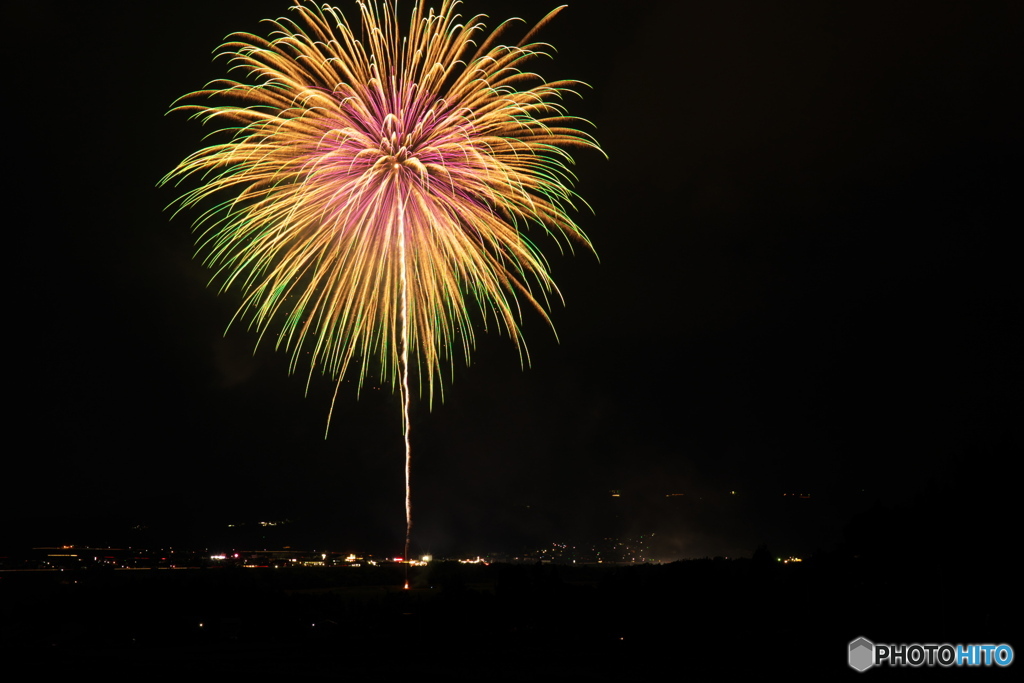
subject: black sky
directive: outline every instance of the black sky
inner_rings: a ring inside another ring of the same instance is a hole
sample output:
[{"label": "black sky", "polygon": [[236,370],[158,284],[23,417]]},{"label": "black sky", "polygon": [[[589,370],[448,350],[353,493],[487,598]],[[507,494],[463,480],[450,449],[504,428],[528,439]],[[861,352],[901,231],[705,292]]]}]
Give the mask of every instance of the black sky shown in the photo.
[{"label": "black sky", "polygon": [[[1007,464],[1020,450],[1020,304],[1013,232],[1018,232],[1021,152],[1019,50],[1021,12],[1009,3],[650,2],[597,10],[598,2],[575,2],[539,36],[557,47],[555,59],[534,65],[546,78],[576,78],[589,84],[570,111],[592,121],[608,159],[584,150],[577,155],[578,191],[594,209],[576,215],[598,253],[560,257],[556,243],[544,244],[567,305],[553,310],[558,342],[536,314],[523,321],[532,363],[524,372],[509,339],[482,334],[472,367],[457,365],[443,404],[414,409],[416,535],[423,550],[487,549],[609,533],[659,533],[678,555],[750,552],[761,541],[803,550],[833,540],[849,515],[872,504],[902,505],[941,494],[984,506],[1010,492]],[[389,390],[341,388],[329,440],[322,437],[333,385],[316,377],[304,399],[305,375],[287,377],[287,357],[266,347],[252,354],[255,337],[240,325],[222,334],[240,299],[205,286],[210,274],[192,258],[191,220],[162,210],[175,196],[155,183],[201,142],[200,124],[166,112],[175,99],[224,73],[210,55],[228,32],[260,30],[258,19],[283,15],[288,2],[52,3],[16,18],[22,39],[11,62],[19,95],[8,103],[19,175],[10,197],[10,226],[25,244],[12,265],[10,356],[15,388],[1,517],[12,531],[46,518],[51,531],[71,518],[231,520],[286,517],[306,523],[310,542],[390,547],[403,533],[399,400]],[[539,20],[555,3],[466,0],[463,13]],[[812,492],[813,512],[778,509],[782,492]],[[687,509],[669,508],[665,493],[686,493]],[[609,507],[612,488],[624,492],[619,509]]]}]

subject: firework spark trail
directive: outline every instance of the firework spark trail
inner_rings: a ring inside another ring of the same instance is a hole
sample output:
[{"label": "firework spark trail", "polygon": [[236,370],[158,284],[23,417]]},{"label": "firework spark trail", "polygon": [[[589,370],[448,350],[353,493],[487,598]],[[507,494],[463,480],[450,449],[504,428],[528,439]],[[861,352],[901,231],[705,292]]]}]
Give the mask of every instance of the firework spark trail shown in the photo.
[{"label": "firework spark trail", "polygon": [[402,387],[401,391],[403,407],[403,430],[405,446],[405,493],[406,533],[403,557],[406,572],[405,589],[409,589],[408,576],[409,554],[412,520],[411,495],[411,451],[408,372],[408,285],[406,263],[404,214],[405,208],[405,198],[400,195],[398,206],[398,234],[401,292],[401,343]]},{"label": "firework spark trail", "polygon": [[244,298],[233,320],[247,318],[262,342],[267,335],[291,354],[290,372],[309,359],[309,380],[317,369],[336,381],[328,419],[329,427],[341,382],[355,359],[362,358],[357,380],[361,389],[371,365],[401,393],[406,454],[406,557],[411,533],[409,462],[410,363],[415,363],[420,395],[443,388],[441,368],[462,354],[468,366],[475,343],[474,321],[508,332],[524,364],[529,361],[519,327],[524,302],[547,319],[549,297],[560,297],[542,253],[525,234],[529,227],[591,247],[587,238],[569,216],[574,202],[571,148],[600,149],[592,137],[574,127],[582,121],[568,115],[561,100],[573,93],[574,81],[547,81],[522,67],[528,61],[548,54],[548,45],[529,41],[559,10],[551,12],[514,46],[499,41],[511,21],[486,34],[480,14],[462,22],[456,0],[442,0],[439,12],[414,2],[406,31],[402,31],[395,3],[359,1],[360,31],[334,7],[296,0],[293,17],[269,21],[271,35],[233,34],[221,48],[238,80],[221,79],[182,99],[175,108],[219,127],[215,133],[227,138],[191,154],[161,180],[162,185],[197,177],[201,184],[178,197],[179,210],[203,206],[196,224],[200,251],[223,289],[241,289]]}]

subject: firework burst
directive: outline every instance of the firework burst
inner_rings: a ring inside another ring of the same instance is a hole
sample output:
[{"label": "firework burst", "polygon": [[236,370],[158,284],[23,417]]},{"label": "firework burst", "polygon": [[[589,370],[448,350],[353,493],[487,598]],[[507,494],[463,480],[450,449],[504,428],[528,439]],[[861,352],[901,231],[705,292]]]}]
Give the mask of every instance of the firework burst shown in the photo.
[{"label": "firework burst", "polygon": [[[517,46],[497,44],[508,22],[485,38],[480,16],[460,24],[455,2],[445,2],[438,13],[416,4],[403,38],[395,8],[360,2],[361,36],[335,8],[295,4],[296,20],[272,20],[270,39],[237,33],[220,49],[243,79],[214,82],[176,107],[220,127],[231,139],[195,152],[162,180],[166,184],[196,174],[204,183],[178,199],[182,207],[194,207],[213,195],[227,196],[199,217],[200,250],[225,289],[239,287],[246,295],[238,316],[249,318],[263,338],[277,320],[277,346],[291,350],[293,371],[305,354],[323,371],[340,379],[354,358],[379,358],[385,379],[397,384],[401,350],[402,273],[407,275],[407,334],[410,351],[432,396],[441,365],[460,347],[467,361],[475,339],[469,314],[476,308],[520,345],[520,299],[545,314],[548,296],[557,292],[542,254],[522,232],[528,224],[590,244],[567,214],[572,202],[569,147],[597,147],[592,138],[572,127],[578,121],[566,115],[560,102],[573,82],[548,83],[520,67],[544,52],[545,45],[527,42],[536,30]],[[368,369],[361,364],[360,383]]]},{"label": "firework burst", "polygon": [[[453,0],[445,0],[438,12],[415,3],[403,32],[395,5],[359,2],[360,25],[355,27],[335,8],[295,2],[293,19],[271,20],[269,38],[235,33],[221,48],[238,80],[221,80],[185,97],[177,107],[216,127],[225,139],[190,155],[161,181],[167,185],[195,175],[202,183],[177,199],[180,208],[204,206],[197,221],[201,252],[224,289],[239,288],[245,297],[237,314],[264,336],[276,334],[276,347],[290,350],[292,371],[303,357],[339,383],[354,359],[378,359],[384,380],[401,389],[408,438],[409,364],[417,366],[421,392],[425,385],[432,401],[442,367],[458,354],[468,359],[475,342],[471,318],[479,310],[484,324],[507,332],[526,361],[519,328],[522,301],[546,317],[549,297],[558,295],[542,253],[523,233],[529,227],[590,245],[568,214],[573,202],[570,148],[598,148],[560,103],[576,84],[571,81],[547,82],[522,67],[548,48],[530,40],[556,9],[515,46],[500,42],[509,21],[487,34],[479,16],[462,23]],[[368,370],[365,361],[359,368],[360,386]]]}]

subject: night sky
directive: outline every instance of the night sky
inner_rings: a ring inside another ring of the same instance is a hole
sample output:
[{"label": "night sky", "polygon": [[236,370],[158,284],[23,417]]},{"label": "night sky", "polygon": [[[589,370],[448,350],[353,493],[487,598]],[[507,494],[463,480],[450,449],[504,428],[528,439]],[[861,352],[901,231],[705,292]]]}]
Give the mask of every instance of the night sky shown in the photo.
[{"label": "night sky", "polygon": [[[1019,41],[1022,13],[1010,3],[648,2],[607,5],[576,1],[540,34],[558,53],[533,67],[549,79],[574,78],[589,83],[569,111],[590,120],[608,159],[586,149],[576,154],[577,192],[591,205],[574,215],[598,252],[562,256],[555,241],[540,239],[566,303],[552,307],[557,340],[540,316],[527,311],[522,327],[531,358],[525,371],[509,338],[482,334],[471,367],[457,363],[441,404],[413,403],[415,551],[437,553],[516,549],[571,539],[656,533],[664,557],[750,554],[761,542],[788,554],[835,546],[847,522],[873,506],[997,520],[1012,490],[1008,462],[1020,453],[1020,301],[1014,232],[1019,232],[1021,147]],[[357,400],[355,382],[341,386],[329,439],[322,438],[334,383],[317,374],[305,395],[306,373],[288,377],[288,355],[260,347],[243,323],[223,333],[241,298],[206,286],[211,274],[193,257],[192,215],[169,216],[174,191],[155,184],[200,143],[205,129],[182,114],[164,115],[176,98],[225,73],[210,55],[229,32],[260,31],[259,19],[284,15],[287,1],[184,0],[172,3],[50,3],[14,19],[19,35],[7,154],[17,174],[9,195],[8,230],[19,234],[9,289],[9,366],[14,378],[0,523],[32,542],[106,543],[99,530],[137,524],[175,527],[183,544],[229,522],[288,518],[301,533],[267,541],[395,552],[404,534],[401,424],[398,394],[369,382]],[[555,2],[467,0],[462,13],[539,20]],[[782,493],[810,493],[802,508],[781,505]]]}]

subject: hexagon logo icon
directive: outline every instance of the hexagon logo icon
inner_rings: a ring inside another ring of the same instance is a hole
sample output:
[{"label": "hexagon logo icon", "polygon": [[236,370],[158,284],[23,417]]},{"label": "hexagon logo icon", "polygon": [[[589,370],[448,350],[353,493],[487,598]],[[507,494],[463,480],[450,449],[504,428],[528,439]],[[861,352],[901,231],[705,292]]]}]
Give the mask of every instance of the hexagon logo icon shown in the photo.
[{"label": "hexagon logo icon", "polygon": [[857,671],[863,672],[873,665],[874,653],[874,644],[863,637],[861,637],[849,643],[848,664]]}]

